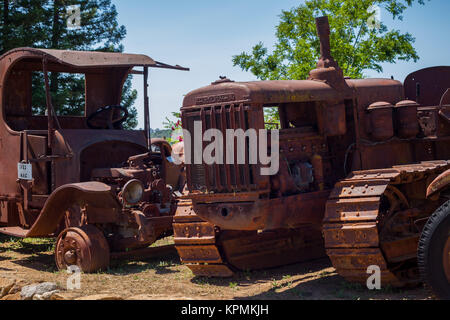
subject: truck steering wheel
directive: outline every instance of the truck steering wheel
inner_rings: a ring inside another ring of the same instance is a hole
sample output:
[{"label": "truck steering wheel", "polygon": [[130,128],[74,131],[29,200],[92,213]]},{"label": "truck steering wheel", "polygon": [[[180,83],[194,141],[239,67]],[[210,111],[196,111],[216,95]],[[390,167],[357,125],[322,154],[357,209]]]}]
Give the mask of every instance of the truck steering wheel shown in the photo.
[{"label": "truck steering wheel", "polygon": [[[127,108],[118,105],[116,106],[108,106],[102,107],[98,109],[92,114],[91,114],[87,120],[87,124],[89,128],[94,129],[122,129],[122,124],[125,122],[129,115]],[[123,112],[122,116],[114,118],[115,110],[119,110]],[[103,114],[103,118],[99,116]]]}]

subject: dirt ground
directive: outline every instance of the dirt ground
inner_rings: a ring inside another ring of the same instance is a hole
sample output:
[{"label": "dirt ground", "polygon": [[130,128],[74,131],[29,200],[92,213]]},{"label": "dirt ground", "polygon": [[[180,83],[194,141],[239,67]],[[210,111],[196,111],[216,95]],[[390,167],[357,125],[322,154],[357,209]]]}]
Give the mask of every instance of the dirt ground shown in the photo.
[{"label": "dirt ground", "polygon": [[[374,299],[381,300],[430,299],[429,295],[422,287],[401,290],[390,288],[385,288],[379,291],[371,291],[359,285],[349,283],[335,273],[328,259],[287,266],[269,270],[239,273],[232,279],[212,279],[195,277],[189,269],[181,265],[176,254],[142,261],[113,261],[109,271],[90,275],[82,274],[81,290],[64,292],[64,297],[71,299],[98,294],[107,294],[127,299],[202,300],[243,299],[322,300],[360,300]],[[65,289],[69,274],[56,270],[53,258],[54,241],[46,239],[14,239],[0,235],[0,276],[22,280],[28,283],[55,282]],[[159,245],[171,244],[171,238],[160,241]]]}]

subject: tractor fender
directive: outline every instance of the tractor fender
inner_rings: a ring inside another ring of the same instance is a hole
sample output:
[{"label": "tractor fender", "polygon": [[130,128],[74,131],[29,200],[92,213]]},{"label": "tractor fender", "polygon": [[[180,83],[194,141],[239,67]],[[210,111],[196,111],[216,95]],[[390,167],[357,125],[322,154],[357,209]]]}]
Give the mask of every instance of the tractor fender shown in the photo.
[{"label": "tractor fender", "polygon": [[429,198],[448,187],[450,187],[450,170],[447,170],[436,178],[428,187],[427,190],[427,198]]},{"label": "tractor fender", "polygon": [[113,193],[111,187],[103,183],[97,182],[86,182],[82,183],[68,184],[60,187],[53,192],[47,200],[38,218],[28,233],[26,237],[46,237],[52,235],[57,229],[62,217],[69,208],[74,204],[87,204],[97,208],[113,208],[118,210],[122,207]]}]

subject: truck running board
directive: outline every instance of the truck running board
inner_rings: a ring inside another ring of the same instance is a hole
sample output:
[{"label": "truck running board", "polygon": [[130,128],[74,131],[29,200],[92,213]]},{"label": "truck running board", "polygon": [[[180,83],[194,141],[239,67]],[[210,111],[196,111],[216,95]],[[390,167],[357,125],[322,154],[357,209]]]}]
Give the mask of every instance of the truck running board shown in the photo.
[{"label": "truck running board", "polygon": [[24,229],[20,227],[6,227],[4,228],[0,228],[0,233],[2,233],[10,236],[22,238],[26,238],[27,234],[28,234],[29,230]]}]

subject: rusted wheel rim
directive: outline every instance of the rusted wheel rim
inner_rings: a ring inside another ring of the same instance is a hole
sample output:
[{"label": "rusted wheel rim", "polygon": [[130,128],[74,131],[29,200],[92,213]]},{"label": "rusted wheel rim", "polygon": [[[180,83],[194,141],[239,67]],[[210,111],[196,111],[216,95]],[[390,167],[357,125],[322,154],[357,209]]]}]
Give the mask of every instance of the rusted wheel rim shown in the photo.
[{"label": "rusted wheel rim", "polygon": [[443,254],[443,266],[446,277],[449,283],[450,283],[450,234],[449,236],[444,247]]},{"label": "rusted wheel rim", "polygon": [[55,256],[56,264],[59,270],[67,270],[68,267],[76,265],[84,272],[88,273],[97,271],[106,268],[109,264],[110,257],[109,246],[101,231],[93,226],[88,225],[78,228],[69,228],[63,231],[58,237],[55,250]]}]

